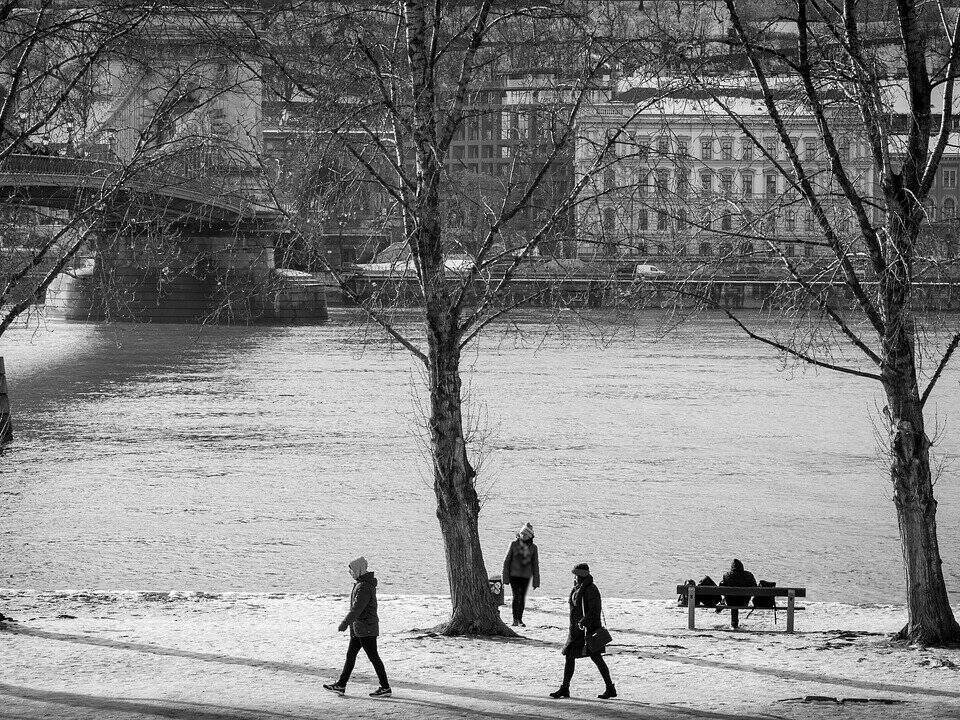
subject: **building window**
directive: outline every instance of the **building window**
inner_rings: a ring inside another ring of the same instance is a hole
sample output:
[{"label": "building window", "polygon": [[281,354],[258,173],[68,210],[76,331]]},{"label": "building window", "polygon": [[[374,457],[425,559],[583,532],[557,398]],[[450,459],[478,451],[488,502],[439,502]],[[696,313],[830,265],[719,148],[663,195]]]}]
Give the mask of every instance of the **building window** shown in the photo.
[{"label": "building window", "polygon": [[813,138],[805,138],[803,143],[804,145],[804,159],[807,161],[813,161],[816,159],[817,151],[817,141]]},{"label": "building window", "polygon": [[699,254],[702,256],[709,256],[713,254],[713,250],[710,242],[704,241],[700,243],[699,250]]},{"label": "building window", "polygon": [[700,145],[701,143],[701,158],[704,160],[713,160],[713,138],[701,138]]},{"label": "building window", "polygon": [[952,198],[947,197],[944,201],[943,206],[943,216],[944,220],[953,220],[956,216],[956,201]]},{"label": "building window", "polygon": [[615,228],[616,216],[614,208],[605,208],[603,214],[603,228],[606,230],[612,230]]},{"label": "building window", "polygon": [[765,136],[763,139],[764,148],[766,153],[771,158],[776,159],[778,158],[779,150],[778,138],[775,136]]},{"label": "building window", "polygon": [[712,227],[712,216],[711,211],[708,209],[703,211],[701,218],[702,229],[706,230],[710,230]]},{"label": "building window", "polygon": [[606,191],[612,191],[616,186],[616,181],[614,168],[608,167],[604,170],[603,177],[603,189]]},{"label": "building window", "polygon": [[506,138],[516,139],[516,116],[513,112],[507,111],[503,111],[501,114],[501,138],[508,139]]},{"label": "building window", "polygon": [[720,138],[720,155],[722,160],[733,160],[733,138]]},{"label": "building window", "polygon": [[649,156],[650,146],[650,138],[645,136],[637,139],[637,155],[640,160],[647,160]]},{"label": "building window", "polygon": [[667,195],[669,188],[669,172],[665,169],[656,170],[656,189],[658,194],[661,198]]},{"label": "building window", "polygon": [[811,212],[807,211],[804,215],[804,219],[803,223],[804,227],[804,231],[808,233],[812,233],[814,229],[813,217]]},{"label": "building window", "polygon": [[772,199],[777,196],[777,188],[778,186],[776,174],[767,174],[765,177],[765,192],[768,198]]},{"label": "building window", "polygon": [[658,153],[662,156],[666,156],[669,152],[669,139],[665,137],[660,137],[657,141],[657,149]]},{"label": "building window", "polygon": [[689,191],[690,177],[690,172],[686,170],[677,171],[677,193],[679,197],[683,198],[687,197]]},{"label": "building window", "polygon": [[676,229],[681,232],[683,232],[687,230],[688,223],[686,207],[682,206],[677,210],[676,225]]},{"label": "building window", "polygon": [[733,177],[731,173],[722,173],[720,176],[720,186],[721,194],[725,197],[730,197],[733,192]]},{"label": "building window", "polygon": [[721,217],[721,229],[727,231],[732,230],[732,218],[730,213],[725,212]]},{"label": "building window", "polygon": [[754,174],[749,172],[744,172],[741,177],[743,193],[743,197],[749,199],[754,197]]},{"label": "building window", "polygon": [[771,212],[763,218],[763,226],[764,232],[771,234],[775,234],[777,229],[777,219],[775,213]]},{"label": "building window", "polygon": [[650,178],[649,173],[644,173],[639,177],[638,188],[638,194],[642,197],[647,197]]},{"label": "building window", "polygon": [[784,214],[784,226],[786,230],[792,232],[796,230],[796,216],[795,211],[791,209],[787,209]]},{"label": "building window", "polygon": [[474,145],[470,145],[472,146],[468,146],[468,158],[478,158],[478,146]]},{"label": "building window", "polygon": [[463,159],[464,155],[464,150],[463,146],[453,146],[452,150],[453,158],[457,160]]},{"label": "building window", "polygon": [[743,160],[753,160],[755,155],[755,146],[753,140],[748,137],[743,137],[741,140],[741,156]]},{"label": "building window", "polygon": [[638,216],[638,229],[642,231],[648,230],[649,218],[648,210],[644,209],[640,209]]},{"label": "building window", "polygon": [[679,137],[677,140],[677,153],[680,158],[684,158],[688,157],[689,153],[689,138],[683,137]]},{"label": "building window", "polygon": [[942,170],[942,187],[945,189],[955,189],[957,186],[957,169],[952,168]]},{"label": "building window", "polygon": [[784,245],[783,250],[785,256],[790,257],[795,256],[795,247],[793,243],[788,243]]},{"label": "building window", "polygon": [[494,157],[494,149],[492,145],[483,145],[483,158],[490,158]]},{"label": "building window", "polygon": [[659,210],[657,212],[657,230],[662,231],[666,231],[668,228],[668,218],[666,212]]},{"label": "building window", "polygon": [[708,172],[702,172],[701,175],[701,189],[703,194],[709,194],[713,192],[713,177],[712,173]]}]

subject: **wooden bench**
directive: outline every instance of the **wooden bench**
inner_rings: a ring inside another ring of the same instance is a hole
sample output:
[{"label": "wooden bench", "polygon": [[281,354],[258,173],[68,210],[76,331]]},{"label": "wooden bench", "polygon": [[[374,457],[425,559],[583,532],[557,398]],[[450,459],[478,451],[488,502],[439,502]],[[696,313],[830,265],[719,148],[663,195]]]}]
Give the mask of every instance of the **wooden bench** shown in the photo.
[{"label": "wooden bench", "polygon": [[795,598],[806,598],[806,588],[798,587],[745,587],[711,586],[677,585],[678,596],[686,596],[688,612],[688,629],[695,630],[695,614],[697,597],[774,597],[787,597],[787,606],[777,606],[775,601],[774,607],[732,606],[722,603],[715,606],[705,606],[705,609],[731,610],[731,626],[736,629],[739,624],[739,610],[751,611],[786,610],[787,616],[786,632],[794,633],[794,612],[805,608],[796,606]]}]

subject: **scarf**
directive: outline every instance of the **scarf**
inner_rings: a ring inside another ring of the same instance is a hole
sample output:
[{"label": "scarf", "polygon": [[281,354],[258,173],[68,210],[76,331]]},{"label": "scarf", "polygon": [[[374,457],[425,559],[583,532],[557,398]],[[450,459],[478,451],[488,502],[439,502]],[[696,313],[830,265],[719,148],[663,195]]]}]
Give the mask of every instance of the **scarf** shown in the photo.
[{"label": "scarf", "polygon": [[532,539],[529,541],[522,540],[518,534],[517,538],[518,542],[517,553],[516,553],[519,560],[522,565],[528,565],[532,563],[533,549]]}]

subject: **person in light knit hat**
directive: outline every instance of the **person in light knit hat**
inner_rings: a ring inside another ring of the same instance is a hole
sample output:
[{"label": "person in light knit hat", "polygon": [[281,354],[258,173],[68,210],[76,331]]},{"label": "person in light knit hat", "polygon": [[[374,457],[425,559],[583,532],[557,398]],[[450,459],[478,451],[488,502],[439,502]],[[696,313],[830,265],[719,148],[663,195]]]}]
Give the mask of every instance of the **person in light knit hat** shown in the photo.
[{"label": "person in light knit hat", "polygon": [[528,588],[531,582],[534,589],[539,588],[540,582],[538,548],[533,542],[534,536],[533,527],[528,521],[516,534],[516,539],[511,543],[504,561],[502,577],[503,583],[511,586],[513,599],[512,604],[513,626],[525,627],[523,616]]},{"label": "person in light knit hat", "polygon": [[371,697],[389,697],[392,693],[383,664],[378,652],[376,639],[379,633],[379,623],[376,594],[377,580],[372,572],[368,571],[368,562],[363,556],[349,562],[349,571],[355,582],[350,599],[350,610],[338,627],[341,632],[350,629],[350,638],[346,659],[340,678],[336,683],[323,685],[324,689],[343,695],[353,670],[358,652],[363,648],[377,675],[380,687],[375,691],[370,693]]}]

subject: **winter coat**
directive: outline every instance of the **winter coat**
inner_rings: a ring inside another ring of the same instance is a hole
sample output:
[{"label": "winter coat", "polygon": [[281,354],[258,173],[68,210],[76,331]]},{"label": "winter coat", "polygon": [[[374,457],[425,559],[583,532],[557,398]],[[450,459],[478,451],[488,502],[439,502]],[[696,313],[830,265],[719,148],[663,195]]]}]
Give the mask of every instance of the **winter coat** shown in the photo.
[{"label": "winter coat", "polygon": [[602,626],[602,612],[601,595],[599,590],[594,583],[591,575],[583,578],[581,582],[574,586],[569,598],[570,622],[568,636],[562,651],[564,655],[575,657],[583,657],[585,653],[585,647],[586,631],[579,626],[582,620],[587,632],[592,631]]},{"label": "winter coat", "polygon": [[518,538],[511,543],[504,561],[502,579],[505,584],[509,583],[511,579],[526,578],[532,578],[533,588],[539,587],[540,583],[538,548],[533,542],[527,543]]},{"label": "winter coat", "polygon": [[[720,586],[737,587],[757,587],[758,584],[753,574],[747,571],[740,566],[738,569],[732,569],[724,574],[723,578],[719,584]],[[724,599],[727,605],[735,607],[744,607],[748,605],[751,598],[748,596],[736,597],[738,596],[725,596]]]},{"label": "winter coat", "polygon": [[379,623],[376,594],[377,580],[372,572],[367,572],[358,578],[351,593],[350,610],[342,622],[350,627],[351,636],[362,637],[376,637],[379,633]]}]

